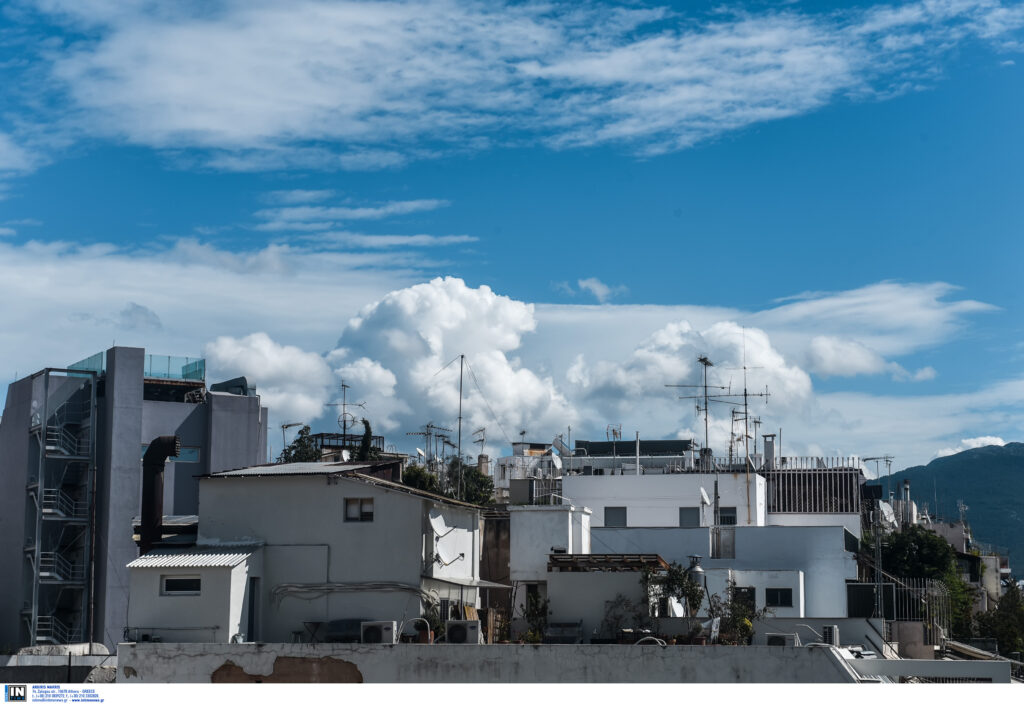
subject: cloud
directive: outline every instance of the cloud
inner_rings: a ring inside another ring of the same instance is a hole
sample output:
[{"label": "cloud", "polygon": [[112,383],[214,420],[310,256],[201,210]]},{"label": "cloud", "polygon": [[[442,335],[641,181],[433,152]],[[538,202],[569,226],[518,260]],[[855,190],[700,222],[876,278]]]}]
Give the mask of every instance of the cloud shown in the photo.
[{"label": "cloud", "polygon": [[145,306],[130,301],[127,306],[120,312],[118,322],[121,327],[128,330],[160,330],[163,326],[157,314]]},{"label": "cloud", "polygon": [[334,191],[327,189],[318,189],[314,190],[304,189],[293,189],[289,190],[282,190],[272,191],[267,194],[267,200],[274,202],[288,205],[303,204],[318,202],[328,199],[334,195]]},{"label": "cloud", "polygon": [[11,136],[0,132],[0,172],[17,172],[28,171],[35,167],[37,160],[28,150],[17,144]]},{"label": "cloud", "polygon": [[[366,401],[365,415],[400,448],[409,449],[415,441],[404,434],[430,421],[453,428],[458,414],[459,354],[465,354],[463,434],[485,425],[492,454],[525,428],[531,438],[546,439],[572,425],[574,438],[602,437],[608,423],[621,423],[627,435],[639,429],[645,437],[703,437],[703,428],[685,389],[665,388],[666,384],[698,384],[697,354],[708,354],[715,363],[709,381],[734,393],[742,390],[744,360],[750,391],[769,389],[771,397],[753,399],[750,409],[770,427],[784,426],[784,452],[797,455],[817,447],[836,454],[897,455],[898,462],[923,463],[959,438],[1013,435],[1024,422],[1024,379],[1006,379],[963,393],[886,392],[886,379],[872,381],[873,393],[820,391],[808,360],[815,337],[852,341],[884,357],[884,376],[916,351],[940,347],[957,338],[967,321],[992,307],[956,295],[953,288],[941,283],[876,284],[859,289],[804,296],[758,311],[700,306],[533,304],[452,278],[427,280],[423,253],[398,250],[333,251],[315,247],[274,245],[245,252],[230,252],[197,239],[143,242],[136,249],[109,245],[0,241],[0,300],[18,301],[18,306],[0,306],[0,372],[6,380],[48,366],[65,365],[116,344],[145,347],[150,353],[198,356],[208,343],[210,382],[245,373],[259,388],[276,424],[318,418],[319,430],[334,430],[334,412],[324,415],[322,403],[335,402],[341,377],[351,386],[349,400]],[[716,450],[724,451],[731,426],[727,407],[713,409],[711,434]],[[855,375],[842,386],[857,389]],[[927,366],[907,375],[929,375]]]},{"label": "cloud", "polygon": [[895,381],[926,381],[934,379],[937,374],[936,370],[929,366],[910,372],[898,363],[886,361],[881,355],[855,340],[844,339],[828,336],[816,336],[811,339],[807,355],[807,369],[823,377],[835,376],[846,377],[861,375],[870,375],[888,372]]},{"label": "cloud", "polygon": [[304,351],[294,346],[278,344],[261,331],[242,338],[219,337],[204,346],[203,353],[212,372],[224,377],[244,376],[255,385],[263,403],[272,408],[277,418],[289,418],[293,422],[309,422],[321,416],[332,385],[333,376],[329,367],[319,354]]},{"label": "cloud", "polygon": [[383,429],[414,429],[432,420],[453,429],[459,406],[459,355],[465,355],[463,374],[463,449],[468,448],[471,430],[487,426],[489,437],[508,439],[524,426],[541,434],[575,420],[575,413],[552,379],[523,367],[515,355],[535,325],[532,305],[495,294],[489,287],[469,288],[461,279],[440,278],[392,293],[364,309],[346,327],[328,360],[335,364],[338,376],[363,382],[351,392],[366,401],[369,409],[377,412]]},{"label": "cloud", "polygon": [[466,244],[478,241],[477,237],[465,235],[450,235],[440,236],[424,234],[408,235],[374,235],[346,232],[326,232],[306,238],[318,242],[342,245],[365,249],[386,249],[400,247],[425,247],[448,246],[458,244]]},{"label": "cloud", "polygon": [[404,201],[394,201],[374,206],[334,206],[294,205],[286,207],[263,209],[256,212],[255,216],[264,221],[254,227],[260,230],[316,231],[329,229],[341,222],[356,220],[379,220],[401,215],[435,210],[449,205],[448,201],[437,199],[419,199]]},{"label": "cloud", "polygon": [[615,296],[620,295],[628,291],[627,287],[623,286],[618,286],[612,287],[606,284],[594,277],[583,279],[577,281],[580,290],[588,292],[596,298],[602,304],[606,302],[611,298]]},{"label": "cloud", "polygon": [[15,229],[7,227],[0,227],[0,237],[8,237],[16,235],[18,233]]},{"label": "cloud", "polygon": [[819,12],[790,8],[686,16],[666,8],[606,3],[482,3],[465,0],[377,3],[297,1],[285,7],[273,2],[224,3],[198,10],[191,2],[171,5],[95,4],[46,0],[42,9],[70,29],[66,48],[51,52],[52,76],[72,102],[75,128],[156,148],[202,148],[216,168],[247,170],[296,167],[370,169],[400,166],[408,159],[511,142],[538,141],[559,148],[612,143],[644,155],[676,150],[754,124],[809,112],[840,100],[887,97],[931,84],[941,72],[944,59],[972,41],[1009,46],[1024,23],[1022,6],[993,0],[933,1]]},{"label": "cloud", "polygon": [[979,437],[961,439],[959,444],[955,447],[948,447],[940,450],[936,453],[935,457],[946,457],[966,450],[989,446],[1002,446],[1007,443],[1002,438],[993,436],[983,436]]}]

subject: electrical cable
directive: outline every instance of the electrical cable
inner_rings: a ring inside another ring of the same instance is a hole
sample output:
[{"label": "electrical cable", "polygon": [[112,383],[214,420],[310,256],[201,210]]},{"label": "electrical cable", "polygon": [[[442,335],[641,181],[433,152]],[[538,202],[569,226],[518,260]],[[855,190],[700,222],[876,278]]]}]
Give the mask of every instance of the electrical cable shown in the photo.
[{"label": "electrical cable", "polygon": [[470,377],[485,403],[495,422],[498,426],[509,445],[514,444],[502,425],[479,385],[474,371],[467,357],[465,361],[466,365],[470,372]]}]

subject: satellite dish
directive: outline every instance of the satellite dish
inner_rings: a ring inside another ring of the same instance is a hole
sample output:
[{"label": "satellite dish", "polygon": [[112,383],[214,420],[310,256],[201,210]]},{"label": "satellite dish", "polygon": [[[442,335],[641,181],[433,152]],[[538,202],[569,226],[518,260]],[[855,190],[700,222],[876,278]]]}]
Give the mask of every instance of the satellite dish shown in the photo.
[{"label": "satellite dish", "polygon": [[349,450],[345,450],[343,449],[341,453],[342,461],[347,463],[350,459],[351,455]]},{"label": "satellite dish", "polygon": [[702,505],[711,505],[711,501],[707,493],[703,487],[700,488],[701,500]]},{"label": "satellite dish", "polygon": [[417,455],[422,458],[425,458],[425,454],[423,450],[417,447],[416,450]]},{"label": "satellite dish", "polygon": [[556,455],[551,456],[552,463],[557,469],[562,470],[562,463],[561,458]]}]

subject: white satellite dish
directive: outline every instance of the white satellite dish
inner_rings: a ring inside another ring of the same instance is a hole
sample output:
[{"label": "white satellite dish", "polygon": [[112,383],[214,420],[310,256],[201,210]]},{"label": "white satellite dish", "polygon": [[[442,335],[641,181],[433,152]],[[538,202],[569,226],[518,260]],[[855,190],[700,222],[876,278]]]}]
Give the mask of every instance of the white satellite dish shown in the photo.
[{"label": "white satellite dish", "polygon": [[425,454],[423,450],[417,447],[416,450],[417,455],[422,458],[425,458]]},{"label": "white satellite dish", "polygon": [[701,487],[700,490],[701,497],[701,501],[702,505],[711,505],[711,501],[707,493],[703,487]]},{"label": "white satellite dish", "polygon": [[349,450],[342,449],[341,453],[342,461],[347,463],[350,459],[351,455]]}]

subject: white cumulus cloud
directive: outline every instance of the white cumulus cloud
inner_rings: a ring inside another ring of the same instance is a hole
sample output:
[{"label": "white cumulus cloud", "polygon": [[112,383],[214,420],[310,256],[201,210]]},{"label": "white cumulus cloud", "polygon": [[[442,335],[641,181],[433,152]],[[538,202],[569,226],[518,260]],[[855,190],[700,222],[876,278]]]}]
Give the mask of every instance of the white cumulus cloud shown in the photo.
[{"label": "white cumulus cloud", "polygon": [[330,368],[321,355],[303,350],[295,346],[278,344],[265,333],[259,332],[241,338],[219,337],[204,346],[203,352],[211,372],[223,377],[244,376],[255,385],[263,403],[271,408],[276,417],[291,422],[309,422],[321,416],[333,385],[334,378]]},{"label": "white cumulus cloud", "polygon": [[1002,446],[1006,444],[1006,441],[999,437],[993,436],[980,436],[978,437],[961,439],[959,444],[954,447],[947,447],[940,450],[936,453],[935,457],[946,457],[966,450],[989,446]]}]

